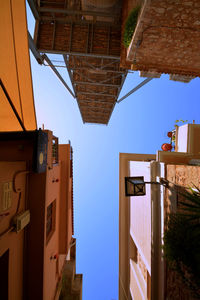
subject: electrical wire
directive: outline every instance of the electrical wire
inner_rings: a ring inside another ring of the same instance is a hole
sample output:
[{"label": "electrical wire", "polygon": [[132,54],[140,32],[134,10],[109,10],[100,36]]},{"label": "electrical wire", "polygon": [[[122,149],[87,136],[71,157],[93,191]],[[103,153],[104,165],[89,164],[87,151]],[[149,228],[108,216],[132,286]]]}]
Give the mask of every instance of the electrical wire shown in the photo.
[{"label": "electrical wire", "polygon": [[[21,202],[21,193],[22,195],[21,189],[18,188],[17,190],[16,185],[16,177],[20,174],[25,174],[23,173],[27,174],[31,172],[25,170],[21,170],[19,171],[18,171],[14,174],[12,182],[13,191],[16,193],[20,194],[19,195],[17,203],[17,207],[16,210],[15,215],[18,214]],[[12,230],[16,227],[12,226],[10,227],[6,230],[0,234],[0,239],[5,235],[12,231]],[[1,214],[0,217],[8,216],[11,213],[3,213],[5,214]]]},{"label": "electrical wire", "polygon": [[18,171],[14,174],[12,182],[13,190],[14,192],[19,194],[18,200],[17,202],[17,206],[15,214],[18,214],[21,202],[21,196],[22,192],[20,188],[17,189],[16,186],[16,177],[20,174],[27,174],[31,172],[24,170],[20,170]]},{"label": "electrical wire", "polygon": [[[18,200],[17,202],[17,206],[16,210],[15,215],[18,214],[21,202],[21,193],[22,195],[21,189],[18,188],[17,190],[16,185],[16,177],[20,174],[25,174],[23,173],[27,174],[31,172],[24,170],[19,170],[21,171],[17,171],[14,175],[12,180],[12,184],[13,190],[14,192],[19,194]],[[16,227],[12,226],[10,227],[6,230],[0,234],[0,239],[5,235],[12,231],[12,230]],[[6,214],[1,214],[0,217],[2,216],[3,217],[8,215],[11,213],[4,213]]]},{"label": "electrical wire", "polygon": [[19,196],[17,204],[16,213],[14,214],[18,214],[21,202],[21,190],[19,193]]},{"label": "electrical wire", "polygon": [[69,245],[70,248],[74,246],[75,244],[76,246],[76,241]]}]

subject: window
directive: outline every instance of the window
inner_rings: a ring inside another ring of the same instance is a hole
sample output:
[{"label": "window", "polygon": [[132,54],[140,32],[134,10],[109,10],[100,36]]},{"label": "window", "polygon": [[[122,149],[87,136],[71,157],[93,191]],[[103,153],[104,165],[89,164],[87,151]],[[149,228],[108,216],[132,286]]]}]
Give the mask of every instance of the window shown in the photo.
[{"label": "window", "polygon": [[47,244],[53,234],[55,230],[56,213],[56,200],[54,200],[47,208],[46,226],[46,240]]}]

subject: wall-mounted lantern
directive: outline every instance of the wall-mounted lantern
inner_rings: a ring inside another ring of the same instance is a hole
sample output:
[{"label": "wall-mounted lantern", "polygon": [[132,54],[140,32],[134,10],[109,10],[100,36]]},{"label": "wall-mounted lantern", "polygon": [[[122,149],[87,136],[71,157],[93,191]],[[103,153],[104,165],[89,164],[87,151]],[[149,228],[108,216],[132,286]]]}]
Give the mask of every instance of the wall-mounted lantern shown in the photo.
[{"label": "wall-mounted lantern", "polygon": [[146,195],[146,191],[145,184],[154,184],[163,185],[168,188],[168,182],[167,180],[163,178],[159,178],[160,182],[146,182],[144,181],[144,177],[125,177],[125,195],[130,197],[131,196],[142,196]]},{"label": "wall-mounted lantern", "polygon": [[145,177],[125,177],[125,192],[126,196],[144,196],[146,193],[144,178]]}]

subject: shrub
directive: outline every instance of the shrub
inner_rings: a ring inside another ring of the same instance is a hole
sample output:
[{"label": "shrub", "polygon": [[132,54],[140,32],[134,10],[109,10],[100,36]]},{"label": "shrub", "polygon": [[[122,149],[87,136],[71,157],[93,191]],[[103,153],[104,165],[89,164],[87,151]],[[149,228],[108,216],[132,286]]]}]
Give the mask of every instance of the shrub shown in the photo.
[{"label": "shrub", "polygon": [[123,42],[124,40],[124,45],[127,49],[130,43],[136,26],[139,13],[140,9],[140,6],[137,6],[132,10],[127,19],[125,25],[124,33],[124,37]]}]

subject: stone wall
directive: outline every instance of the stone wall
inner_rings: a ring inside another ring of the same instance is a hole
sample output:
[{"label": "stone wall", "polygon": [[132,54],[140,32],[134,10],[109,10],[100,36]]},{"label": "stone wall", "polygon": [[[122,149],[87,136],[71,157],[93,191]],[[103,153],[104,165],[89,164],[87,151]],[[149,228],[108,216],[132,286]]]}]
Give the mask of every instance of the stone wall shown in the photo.
[{"label": "stone wall", "polygon": [[185,80],[185,76],[195,77],[200,75],[200,0],[145,0],[141,10],[137,26],[131,43],[127,52],[127,61],[130,61],[133,65],[134,70],[149,71],[161,73],[177,74],[183,76],[183,81]]},{"label": "stone wall", "polygon": [[[200,188],[200,166],[175,165],[167,165],[166,172],[167,170],[167,179],[171,182],[180,186],[187,187],[192,187],[194,183],[194,185]],[[195,300],[191,293],[188,289],[184,283],[183,285],[180,275],[176,272],[166,266],[166,299],[175,300],[179,299],[184,300]],[[176,193],[172,194],[170,190],[166,190],[165,205],[165,212],[168,213],[180,208],[178,202],[180,196],[177,197]],[[181,200],[184,201],[183,197]]]}]

